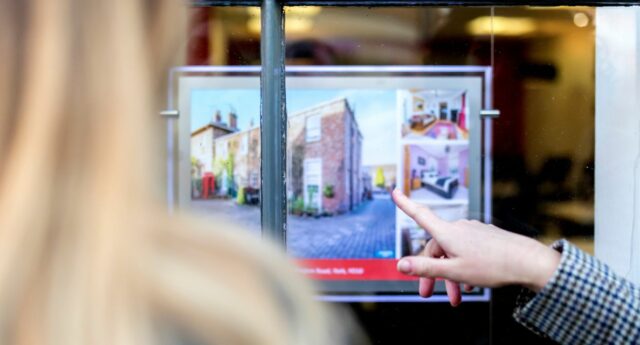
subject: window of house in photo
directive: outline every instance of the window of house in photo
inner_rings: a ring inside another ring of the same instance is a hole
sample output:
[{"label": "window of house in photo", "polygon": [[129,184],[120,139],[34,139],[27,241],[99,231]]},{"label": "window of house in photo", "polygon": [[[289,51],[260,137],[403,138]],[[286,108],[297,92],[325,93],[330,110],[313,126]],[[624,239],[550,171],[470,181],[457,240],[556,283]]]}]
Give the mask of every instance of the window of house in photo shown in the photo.
[{"label": "window of house in photo", "polygon": [[306,122],[305,131],[306,142],[310,142],[319,141],[321,138],[321,119],[322,115],[315,115],[307,117]]},{"label": "window of house in photo", "polygon": [[217,157],[222,160],[224,160],[228,158],[227,155],[228,157],[227,151],[228,153],[227,146],[228,142],[224,141],[218,141],[216,144],[216,157]]},{"label": "window of house in photo", "polygon": [[260,184],[259,178],[259,174],[256,172],[251,172],[250,174],[250,178],[249,185],[253,188],[259,188],[259,182]]},{"label": "window of house in photo", "polygon": [[241,155],[247,155],[248,153],[248,147],[249,135],[245,135],[247,134],[243,135],[240,144],[240,150],[239,150]]}]

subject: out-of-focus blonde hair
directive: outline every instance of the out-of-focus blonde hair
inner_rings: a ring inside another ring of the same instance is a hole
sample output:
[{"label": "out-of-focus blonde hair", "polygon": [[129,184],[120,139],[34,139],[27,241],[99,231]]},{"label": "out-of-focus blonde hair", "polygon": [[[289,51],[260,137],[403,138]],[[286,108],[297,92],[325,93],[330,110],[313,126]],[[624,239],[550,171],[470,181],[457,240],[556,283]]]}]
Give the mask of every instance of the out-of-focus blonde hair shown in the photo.
[{"label": "out-of-focus blonde hair", "polygon": [[228,224],[205,222],[183,215],[168,216],[156,200],[161,152],[153,148],[158,130],[156,96],[172,53],[180,49],[176,39],[183,34],[185,3],[175,0],[0,0],[0,344],[33,344],[95,345],[171,343],[171,339],[221,344],[335,344],[339,336],[331,329],[327,310],[312,299],[309,286],[279,251]]}]

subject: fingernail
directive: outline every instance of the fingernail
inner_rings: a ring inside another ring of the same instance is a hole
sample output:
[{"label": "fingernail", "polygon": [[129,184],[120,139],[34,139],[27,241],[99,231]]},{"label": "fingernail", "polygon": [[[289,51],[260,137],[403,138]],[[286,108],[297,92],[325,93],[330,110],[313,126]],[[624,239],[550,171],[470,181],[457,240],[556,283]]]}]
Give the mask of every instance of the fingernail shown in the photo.
[{"label": "fingernail", "polygon": [[411,263],[409,260],[403,259],[398,262],[397,268],[400,272],[405,273],[410,273],[411,271]]}]

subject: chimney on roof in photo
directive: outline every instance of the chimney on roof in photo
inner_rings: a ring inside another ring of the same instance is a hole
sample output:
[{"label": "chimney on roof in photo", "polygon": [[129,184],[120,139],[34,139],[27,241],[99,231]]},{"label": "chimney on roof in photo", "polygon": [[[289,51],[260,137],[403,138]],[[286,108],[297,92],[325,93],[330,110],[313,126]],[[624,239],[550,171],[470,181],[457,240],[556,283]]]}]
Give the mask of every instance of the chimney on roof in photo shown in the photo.
[{"label": "chimney on roof in photo", "polygon": [[236,112],[231,111],[228,115],[228,121],[229,127],[233,129],[237,129],[237,115],[234,113]]},{"label": "chimney on roof in photo", "polygon": [[222,119],[220,110],[216,110],[216,112],[214,116],[214,122],[219,124],[220,123],[222,122]]}]

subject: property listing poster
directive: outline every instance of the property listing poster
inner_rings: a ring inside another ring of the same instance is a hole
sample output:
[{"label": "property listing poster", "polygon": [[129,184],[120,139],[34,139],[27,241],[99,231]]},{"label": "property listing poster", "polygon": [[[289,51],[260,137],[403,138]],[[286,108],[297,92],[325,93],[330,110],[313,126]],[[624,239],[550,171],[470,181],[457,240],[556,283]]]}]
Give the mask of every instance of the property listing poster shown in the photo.
[{"label": "property listing poster", "polygon": [[[399,257],[419,253],[430,236],[394,206],[390,194],[397,187],[412,199],[431,208],[443,218],[450,220],[468,217],[469,152],[469,124],[465,89],[289,89],[287,95],[288,126],[287,139],[287,181],[288,192],[287,251],[299,261],[302,272],[320,280],[369,280],[376,281],[413,279],[397,273],[395,267]],[[258,234],[260,230],[260,158],[259,95],[256,89],[205,89],[191,91],[191,112],[192,207],[197,211],[229,218]]]}]

